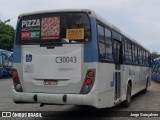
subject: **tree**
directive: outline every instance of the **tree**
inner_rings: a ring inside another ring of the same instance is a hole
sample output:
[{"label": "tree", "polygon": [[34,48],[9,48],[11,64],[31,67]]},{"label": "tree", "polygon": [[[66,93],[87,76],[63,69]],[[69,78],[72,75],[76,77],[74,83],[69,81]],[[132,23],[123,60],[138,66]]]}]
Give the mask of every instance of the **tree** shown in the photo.
[{"label": "tree", "polygon": [[10,25],[4,23],[8,22],[9,21],[2,22],[1,20],[0,23],[0,49],[3,49],[11,51],[9,50],[13,49],[13,43],[15,31],[13,27]]},{"label": "tree", "polygon": [[151,55],[152,59],[154,59],[160,57],[160,53],[159,55],[158,52],[152,52]]}]

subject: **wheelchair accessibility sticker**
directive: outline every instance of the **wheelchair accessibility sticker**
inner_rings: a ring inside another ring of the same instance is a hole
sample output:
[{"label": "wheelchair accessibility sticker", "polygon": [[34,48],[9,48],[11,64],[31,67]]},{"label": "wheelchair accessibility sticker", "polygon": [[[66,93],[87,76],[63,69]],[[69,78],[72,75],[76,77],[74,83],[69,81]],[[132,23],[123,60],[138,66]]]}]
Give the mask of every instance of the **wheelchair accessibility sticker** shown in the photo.
[{"label": "wheelchair accessibility sticker", "polygon": [[32,55],[31,54],[27,54],[26,57],[26,62],[31,62],[32,60]]}]

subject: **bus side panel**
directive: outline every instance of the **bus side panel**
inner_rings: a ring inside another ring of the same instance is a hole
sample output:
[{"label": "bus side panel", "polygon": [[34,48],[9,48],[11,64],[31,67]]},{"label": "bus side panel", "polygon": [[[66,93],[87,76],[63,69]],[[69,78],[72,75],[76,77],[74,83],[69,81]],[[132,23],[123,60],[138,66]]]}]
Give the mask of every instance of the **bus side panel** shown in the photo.
[{"label": "bus side panel", "polygon": [[[86,69],[95,68],[96,72],[94,85],[93,86],[91,90],[92,93],[98,93],[96,94],[95,94],[97,98],[97,102],[96,104],[97,106],[95,107],[100,108],[110,107],[114,106],[114,66],[115,68],[114,64],[102,63],[96,62],[92,62],[90,63],[84,63],[82,68],[85,70]],[[111,70],[107,71],[108,67]]]},{"label": "bus side panel", "polygon": [[123,83],[122,81],[123,86],[120,87],[123,87],[122,92],[123,95],[124,93],[126,97],[126,95],[127,87],[129,79],[130,81],[131,79],[132,85],[132,95],[138,92],[139,90],[140,92],[140,67],[138,66],[127,65],[123,65],[123,70],[122,77]]},{"label": "bus side panel", "polygon": [[[141,90],[145,89],[147,81],[147,76],[148,77],[150,76],[149,72],[150,74],[150,68],[148,67],[141,67],[141,71],[140,78],[141,82],[139,83],[141,84],[140,88]],[[150,80],[150,78],[148,78],[148,80]],[[148,82],[149,82],[150,81],[148,81]]]},{"label": "bus side panel", "polygon": [[[88,64],[85,69],[95,68],[96,70],[96,76],[94,85],[91,91],[97,91],[98,96],[97,97],[101,100],[97,103],[98,107],[97,105],[98,108],[110,107],[114,105],[114,85],[111,86],[111,84],[114,84],[113,76],[115,65],[113,64],[103,63],[99,63],[98,51],[97,34],[96,19],[93,17],[90,18],[92,30],[92,42],[90,42],[86,44],[84,44],[84,62],[86,63],[85,66],[88,62]],[[106,70],[111,69],[108,71]],[[83,66],[82,68],[84,68]]]},{"label": "bus side panel", "polygon": [[114,84],[115,80],[114,79],[115,65],[111,63],[98,63],[97,76],[96,85],[99,95],[99,100],[100,98],[99,105],[99,106],[103,107],[101,106],[109,107],[114,106],[114,95],[115,97],[114,93],[115,95],[114,89],[115,91],[115,82]]}]

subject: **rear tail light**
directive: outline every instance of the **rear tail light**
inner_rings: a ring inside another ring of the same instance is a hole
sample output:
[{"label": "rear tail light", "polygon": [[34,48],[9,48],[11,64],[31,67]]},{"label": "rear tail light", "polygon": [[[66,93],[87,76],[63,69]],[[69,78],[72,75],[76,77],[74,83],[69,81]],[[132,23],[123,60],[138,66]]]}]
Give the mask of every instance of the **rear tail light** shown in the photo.
[{"label": "rear tail light", "polygon": [[91,85],[92,83],[92,79],[88,78],[85,80],[86,85]]},{"label": "rear tail light", "polygon": [[87,76],[90,77],[94,77],[94,72],[92,71],[88,71]]},{"label": "rear tail light", "polygon": [[18,76],[18,74],[16,70],[13,70],[12,73],[13,78],[14,77]]},{"label": "rear tail light", "polygon": [[14,83],[18,84],[19,82],[19,78],[18,77],[14,77],[13,79]]},{"label": "rear tail light", "polygon": [[13,78],[13,82],[17,84],[20,82],[19,79],[18,74],[16,70],[13,70],[12,73]]},{"label": "rear tail light", "polygon": [[91,90],[93,86],[95,79],[95,69],[89,69],[87,72],[86,77],[85,75],[85,80],[81,89],[81,92],[79,93],[84,94],[88,94]]},{"label": "rear tail light", "polygon": [[21,86],[20,80],[18,75],[17,70],[13,70],[12,72],[13,80],[14,87],[17,92],[23,92],[22,85]]}]

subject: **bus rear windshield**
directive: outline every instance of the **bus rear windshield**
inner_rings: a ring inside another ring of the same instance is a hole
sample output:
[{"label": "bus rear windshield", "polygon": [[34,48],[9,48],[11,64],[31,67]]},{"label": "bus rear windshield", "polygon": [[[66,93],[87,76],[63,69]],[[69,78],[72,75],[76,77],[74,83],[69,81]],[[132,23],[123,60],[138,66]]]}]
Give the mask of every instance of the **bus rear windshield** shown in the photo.
[{"label": "bus rear windshield", "polygon": [[17,38],[16,41],[17,44],[36,44],[55,43],[76,43],[87,42],[91,40],[91,29],[90,22],[89,18],[87,14],[82,12],[70,12],[72,13],[65,12],[62,13],[49,13],[23,16],[20,20],[18,26],[16,38]]}]

